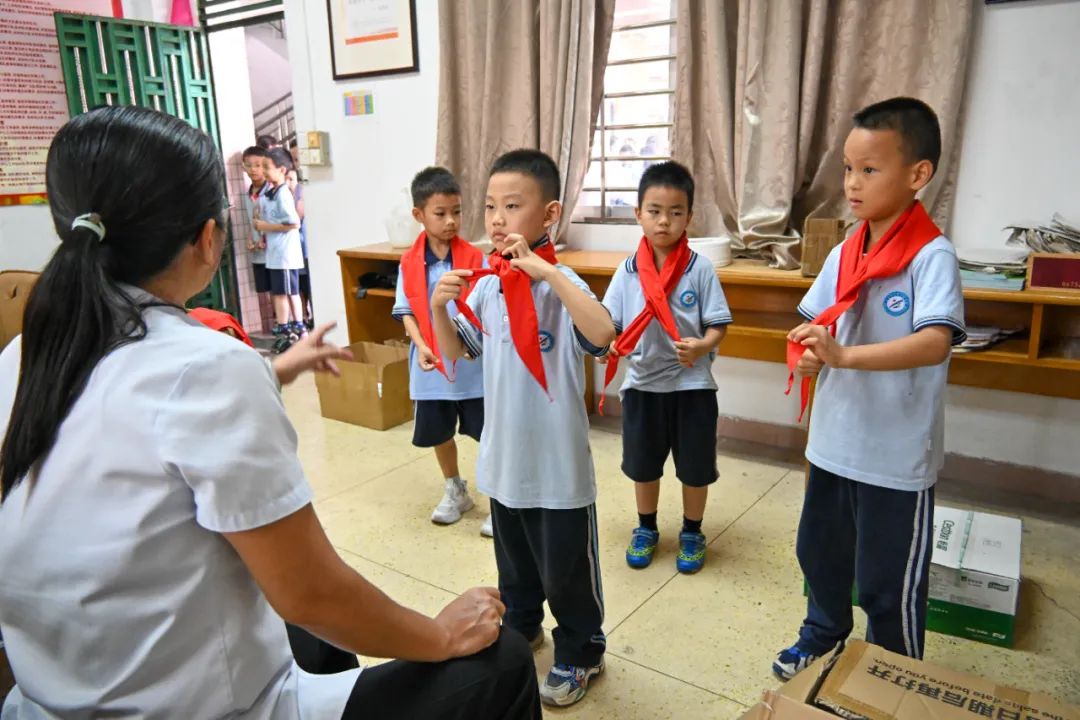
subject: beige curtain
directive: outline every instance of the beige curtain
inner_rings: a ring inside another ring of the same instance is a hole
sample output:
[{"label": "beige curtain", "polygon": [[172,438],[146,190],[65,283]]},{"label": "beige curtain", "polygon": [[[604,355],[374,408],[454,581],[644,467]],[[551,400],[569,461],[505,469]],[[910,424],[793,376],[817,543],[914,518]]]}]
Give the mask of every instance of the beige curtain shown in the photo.
[{"label": "beige curtain", "polygon": [[615,0],[455,0],[439,2],[441,55],[437,147],[437,162],[456,173],[464,194],[463,236],[476,241],[484,235],[483,206],[489,166],[499,154],[517,148],[539,148],[556,160],[562,173],[563,222],[558,234],[564,232],[587,170],[594,126],[602,96],[607,53],[611,35]]},{"label": "beige curtain", "polygon": [[900,94],[923,99],[936,110],[942,127],[943,153],[937,175],[921,196],[937,223],[946,227],[953,200],[960,140],[960,118],[975,0],[895,0],[874,4],[859,0],[719,0],[707,2],[679,0],[673,156],[691,167],[698,185],[693,232],[698,235],[732,235],[735,254],[763,259],[780,268],[797,268],[800,230],[806,217],[849,217],[842,189],[842,149],[854,112],[867,104]]}]

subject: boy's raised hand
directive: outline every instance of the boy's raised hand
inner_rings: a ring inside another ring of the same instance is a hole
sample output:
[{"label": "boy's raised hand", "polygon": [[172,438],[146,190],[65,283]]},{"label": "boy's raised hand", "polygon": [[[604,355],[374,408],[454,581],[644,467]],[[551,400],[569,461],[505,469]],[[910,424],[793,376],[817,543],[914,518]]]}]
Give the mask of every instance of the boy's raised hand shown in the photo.
[{"label": "boy's raised hand", "polygon": [[806,347],[821,363],[834,367],[843,367],[846,348],[838,343],[826,327],[805,322],[797,327],[788,334],[788,340]]},{"label": "boy's raised hand", "polygon": [[554,268],[550,263],[533,253],[524,237],[518,234],[511,234],[506,237],[509,244],[502,254],[505,257],[509,257],[511,266],[524,272],[535,280],[544,280]]},{"label": "boy's raised hand", "polygon": [[452,301],[460,298],[469,285],[468,279],[473,275],[473,271],[465,269],[447,271],[440,278],[432,294],[431,303],[433,307],[444,308]]},{"label": "boy's raised hand", "polygon": [[417,347],[417,356],[419,365],[422,370],[426,372],[434,370],[438,364],[438,359],[429,347]]},{"label": "boy's raised hand", "polygon": [[810,349],[805,350],[796,367],[796,371],[803,376],[814,376],[818,375],[824,364]]}]

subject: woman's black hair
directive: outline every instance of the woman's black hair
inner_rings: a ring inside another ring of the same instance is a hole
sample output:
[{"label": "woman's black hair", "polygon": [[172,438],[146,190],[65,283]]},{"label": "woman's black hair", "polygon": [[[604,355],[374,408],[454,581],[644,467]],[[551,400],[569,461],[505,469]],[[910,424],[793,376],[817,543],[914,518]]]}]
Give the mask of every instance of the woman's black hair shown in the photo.
[{"label": "woman's black hair", "polygon": [[[112,350],[145,337],[147,330],[142,307],[123,286],[136,286],[166,270],[186,244],[194,243],[210,218],[225,228],[225,175],[220,153],[208,136],[180,119],[144,108],[115,106],[96,109],[74,118],[58,131],[49,149],[46,168],[47,192],[54,225],[62,242],[36,282],[25,311],[18,386],[0,457],[0,498],[4,498],[52,449],[60,428],[100,360]],[[73,226],[74,219],[92,213],[91,227]],[[106,228],[102,239],[94,228],[95,222]]]}]

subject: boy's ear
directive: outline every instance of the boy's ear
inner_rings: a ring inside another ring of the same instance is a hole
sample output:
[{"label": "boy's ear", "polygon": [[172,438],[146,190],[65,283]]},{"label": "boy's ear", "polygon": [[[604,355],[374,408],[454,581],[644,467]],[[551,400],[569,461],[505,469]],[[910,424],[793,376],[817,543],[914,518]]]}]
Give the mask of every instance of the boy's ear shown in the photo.
[{"label": "boy's ear", "polygon": [[635,217],[638,223],[641,224],[642,212],[640,206],[635,206],[634,211]]},{"label": "boy's ear", "polygon": [[935,170],[933,163],[925,159],[917,162],[912,168],[912,181],[911,186],[913,191],[917,192],[927,185],[933,177]]},{"label": "boy's ear", "polygon": [[548,229],[556,224],[560,221],[562,213],[562,204],[556,200],[549,202],[545,208],[544,225],[546,229]]},{"label": "boy's ear", "polygon": [[423,223],[423,214],[421,209],[414,207],[412,210],[412,215],[415,220],[422,225]]}]

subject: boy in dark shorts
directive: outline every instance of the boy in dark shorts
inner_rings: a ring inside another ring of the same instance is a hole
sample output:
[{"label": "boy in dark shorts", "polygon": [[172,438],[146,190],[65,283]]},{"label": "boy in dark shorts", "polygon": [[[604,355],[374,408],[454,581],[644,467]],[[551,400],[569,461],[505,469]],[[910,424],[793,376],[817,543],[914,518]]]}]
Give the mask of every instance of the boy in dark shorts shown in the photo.
[{"label": "boy in dark shorts", "polygon": [[630,365],[620,392],[623,406],[623,472],[634,481],[639,525],[633,532],[626,553],[627,564],[636,569],[650,565],[659,539],[657,520],[660,480],[669,453],[673,455],[677,477],[683,484],[683,520],[676,566],[680,573],[695,573],[704,566],[706,543],[701,528],[709,486],[719,478],[716,465],[717,385],[712,375],[712,360],[732,318],[713,265],[689,249],[686,228],[692,216],[694,182],[688,170],[674,161],[650,166],[641,177],[636,215],[644,233],[636,253],[618,267],[603,300],[620,335],[609,354],[606,380],[610,382],[620,355],[628,358]]},{"label": "boy in dark shorts", "polygon": [[[481,362],[461,362],[454,365],[441,355],[432,327],[430,298],[439,278],[449,270],[487,267],[482,253],[457,235],[461,214],[461,192],[455,177],[443,167],[429,167],[416,175],[411,186],[414,218],[424,227],[411,249],[402,256],[393,315],[402,322],[412,342],[410,353],[410,395],[415,404],[414,446],[433,448],[445,482],[444,496],[430,517],[436,524],[454,524],[474,506],[458,467],[458,451],[454,436],[457,431],[479,442],[484,422],[483,389],[483,367]],[[481,534],[491,537],[490,516],[481,527]]]}]

